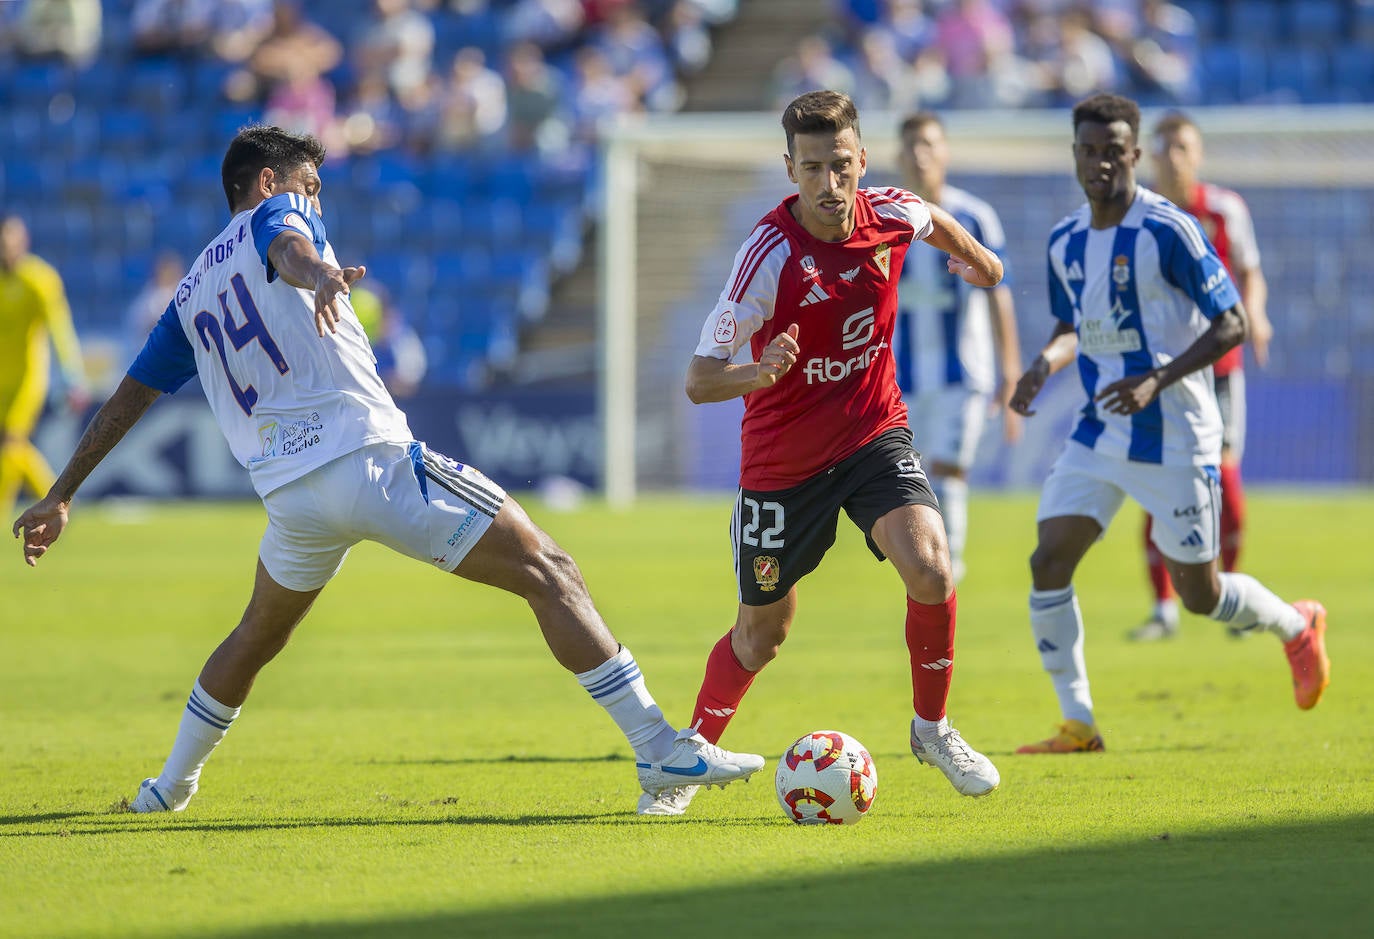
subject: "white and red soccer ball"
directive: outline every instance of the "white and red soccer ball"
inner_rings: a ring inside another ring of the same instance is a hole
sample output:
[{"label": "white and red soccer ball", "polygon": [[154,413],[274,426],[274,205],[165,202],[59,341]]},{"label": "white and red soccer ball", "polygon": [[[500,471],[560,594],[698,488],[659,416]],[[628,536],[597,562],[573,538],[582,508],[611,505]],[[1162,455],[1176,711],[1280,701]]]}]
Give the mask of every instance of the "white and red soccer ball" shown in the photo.
[{"label": "white and red soccer ball", "polygon": [[852,824],[858,822],[871,807],[877,792],[877,771],[870,754],[856,739],[839,731],[821,730],[804,735],[789,747],[779,760],[775,776],[776,793],[784,814],[798,824]]}]

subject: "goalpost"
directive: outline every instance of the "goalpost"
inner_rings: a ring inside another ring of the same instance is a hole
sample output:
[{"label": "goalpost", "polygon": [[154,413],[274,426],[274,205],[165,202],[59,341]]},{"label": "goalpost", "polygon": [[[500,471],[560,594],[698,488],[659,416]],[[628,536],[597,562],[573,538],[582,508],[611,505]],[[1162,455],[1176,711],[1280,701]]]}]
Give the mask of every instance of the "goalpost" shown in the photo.
[{"label": "goalpost", "polygon": [[[739,402],[693,407],[682,390],[687,366],[702,325],[728,276],[734,254],[757,220],[792,190],[781,159],[785,144],[778,113],[691,114],[626,117],[607,129],[602,144],[601,225],[597,257],[599,286],[598,371],[604,495],[613,506],[629,506],[641,490],[730,489],[737,475]],[[1206,139],[1204,178],[1241,191],[1255,216],[1276,330],[1271,373],[1287,381],[1347,379],[1354,442],[1341,441],[1357,479],[1374,470],[1374,430],[1364,431],[1364,391],[1374,391],[1374,278],[1368,263],[1374,240],[1374,107],[1292,107],[1188,109]],[[1072,174],[1070,111],[943,112],[952,154],[950,181],[983,196],[999,211],[1007,231],[1009,263],[1025,357],[1049,336],[1043,249],[1051,227],[1084,201]],[[1037,485],[1070,417],[1075,395],[1060,381],[1059,418],[1039,420],[1045,441],[1031,440],[1001,461],[991,485]],[[901,116],[877,112],[860,115],[869,168],[864,185],[896,184],[896,129]],[[1149,185],[1148,132],[1160,111],[1143,114],[1141,181]],[[1317,434],[1339,434],[1341,421],[1309,429]],[[1304,478],[1305,467],[1273,470]],[[1278,423],[1302,424],[1300,412]]]}]

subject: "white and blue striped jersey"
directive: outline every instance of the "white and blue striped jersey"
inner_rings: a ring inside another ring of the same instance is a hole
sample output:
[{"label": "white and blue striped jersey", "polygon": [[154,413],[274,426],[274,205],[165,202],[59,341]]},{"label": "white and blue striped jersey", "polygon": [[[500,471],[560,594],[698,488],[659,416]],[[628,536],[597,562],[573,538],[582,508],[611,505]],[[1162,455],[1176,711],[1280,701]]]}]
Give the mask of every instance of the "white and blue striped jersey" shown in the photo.
[{"label": "white and blue striped jersey", "polygon": [[136,380],[170,394],[198,373],[210,407],[236,459],[248,469],[256,491],[262,496],[336,458],[376,442],[408,443],[412,438],[406,419],[382,384],[368,340],[346,297],[339,298],[343,311],[336,334],[316,335],[313,291],[294,287],[278,277],[267,255],[268,245],[287,228],[308,236],[326,263],[338,264],[321,219],[304,196],[286,192],[266,200],[253,209],[237,214],[195,261],[127,374]]},{"label": "white and blue striped jersey", "polygon": [[1235,285],[1195,218],[1152,191],[1137,186],[1135,199],[1119,225],[1108,229],[1092,230],[1088,204],[1060,222],[1051,234],[1048,251],[1050,307],[1054,317],[1075,327],[1078,339],[1078,368],[1087,399],[1071,439],[1102,453],[1139,462],[1174,465],[1211,465],[1219,463],[1222,427],[1210,368],[1201,369],[1168,386],[1150,406],[1128,417],[1104,412],[1092,400],[1101,389],[1124,376],[1142,374],[1176,359],[1208,329],[1211,320],[1240,301]]},{"label": "white and blue striped jersey", "polygon": [[[907,254],[899,283],[899,310],[894,339],[894,356],[898,384],[905,396],[959,385],[977,393],[992,394],[996,383],[996,361],[988,290],[970,285],[946,267],[947,254],[927,244],[915,244]],[[940,206],[1004,262],[1004,284],[1008,282],[1004,255],[1006,242],[1003,226],[994,209],[985,201],[964,190],[945,185]]]}]

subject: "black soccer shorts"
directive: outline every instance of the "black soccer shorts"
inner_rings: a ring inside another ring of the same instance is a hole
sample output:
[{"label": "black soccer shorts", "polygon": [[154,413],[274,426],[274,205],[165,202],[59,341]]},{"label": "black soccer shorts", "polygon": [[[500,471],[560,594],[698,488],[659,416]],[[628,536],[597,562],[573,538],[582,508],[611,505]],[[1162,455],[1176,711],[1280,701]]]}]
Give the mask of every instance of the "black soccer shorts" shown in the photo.
[{"label": "black soccer shorts", "polygon": [[927,505],[938,510],[938,503],[921,466],[919,453],[913,449],[910,429],[898,427],[884,433],[836,465],[792,488],[769,492],[740,489],[731,520],[731,533],[741,603],[759,607],[782,599],[800,579],[816,568],[834,541],[841,508],[864,534],[868,547],[879,561],[886,559],[870,535],[875,524],[884,514],[905,505]]}]

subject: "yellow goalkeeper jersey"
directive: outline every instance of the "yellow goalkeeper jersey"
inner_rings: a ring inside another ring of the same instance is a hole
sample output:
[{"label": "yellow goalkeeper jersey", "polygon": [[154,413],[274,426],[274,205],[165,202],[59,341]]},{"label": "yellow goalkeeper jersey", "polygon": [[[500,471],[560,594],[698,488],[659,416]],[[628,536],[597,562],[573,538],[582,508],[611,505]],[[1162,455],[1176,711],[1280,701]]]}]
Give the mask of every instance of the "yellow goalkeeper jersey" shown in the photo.
[{"label": "yellow goalkeeper jersey", "polygon": [[33,255],[27,255],[11,270],[0,269],[0,406],[9,403],[23,390],[41,388],[40,396],[45,395],[49,362],[48,342],[50,338],[69,383],[84,384],[84,373],[79,345],[61,279],[53,266]]}]

